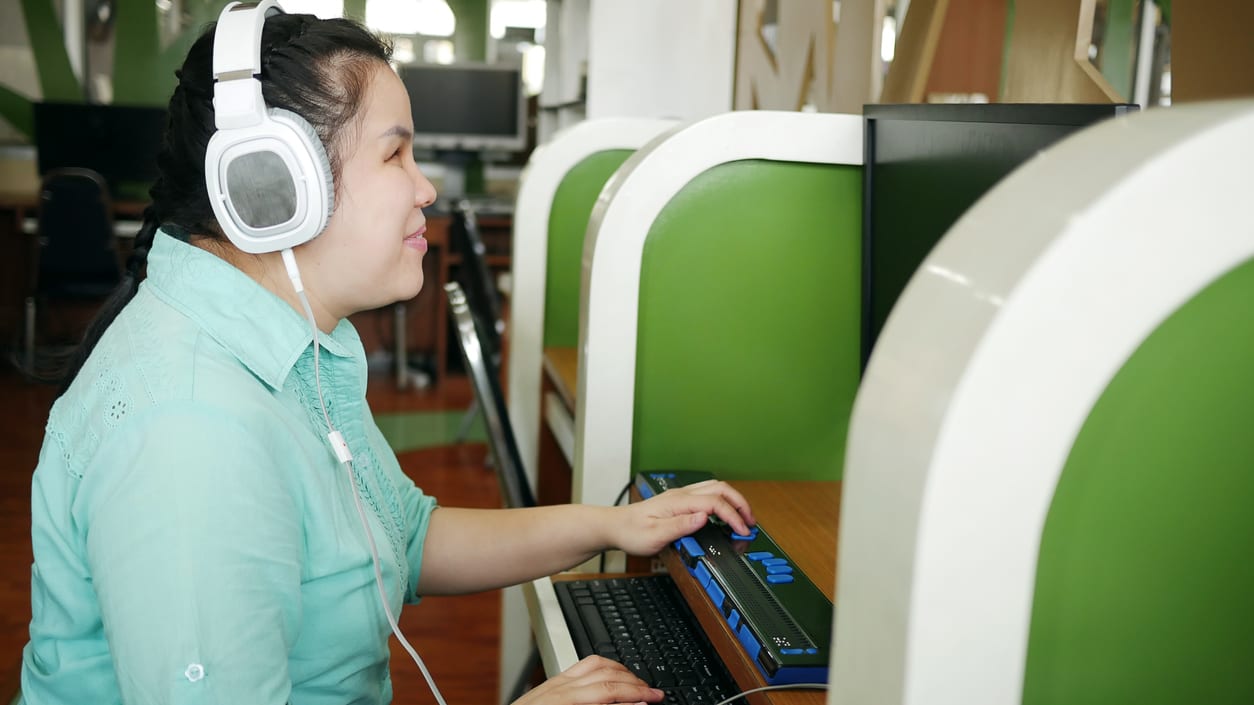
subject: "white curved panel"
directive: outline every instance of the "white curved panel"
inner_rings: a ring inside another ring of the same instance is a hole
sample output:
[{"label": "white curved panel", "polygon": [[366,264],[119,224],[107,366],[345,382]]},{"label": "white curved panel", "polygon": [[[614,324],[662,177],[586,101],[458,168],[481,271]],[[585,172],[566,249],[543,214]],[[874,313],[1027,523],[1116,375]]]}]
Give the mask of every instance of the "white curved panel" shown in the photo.
[{"label": "white curved panel", "polygon": [[750,159],[827,164],[860,165],[863,159],[861,116],[773,111],[738,111],[701,120],[673,131],[637,152],[619,169],[603,191],[592,214],[584,246],[580,322],[580,357],[576,410],[576,444],[572,496],[574,502],[610,505],[629,479],[632,444],[638,300],[643,247],[653,221],[672,198],[696,176],[720,164]]},{"label": "white curved panel", "polygon": [[1254,255],[1254,209],[1248,195],[1254,178],[1254,101],[1155,109],[1102,123],[1061,142],[1012,174],[960,219],[918,270],[888,320],[865,375],[851,422],[842,505],[831,703],[1017,704],[1021,700],[1036,563],[1043,524],[1061,469],[1092,406],[1128,357],[1163,320],[1207,285]]},{"label": "white curved panel", "polygon": [[540,426],[541,386],[548,228],[553,198],[559,185],[572,168],[591,155],[604,151],[623,149],[638,149],[660,133],[677,123],[668,120],[621,118],[583,121],[556,134],[553,139],[535,150],[522,174],[514,212],[511,261],[513,286],[510,303],[510,340],[508,368],[508,410],[523,463],[533,486],[536,480]]}]

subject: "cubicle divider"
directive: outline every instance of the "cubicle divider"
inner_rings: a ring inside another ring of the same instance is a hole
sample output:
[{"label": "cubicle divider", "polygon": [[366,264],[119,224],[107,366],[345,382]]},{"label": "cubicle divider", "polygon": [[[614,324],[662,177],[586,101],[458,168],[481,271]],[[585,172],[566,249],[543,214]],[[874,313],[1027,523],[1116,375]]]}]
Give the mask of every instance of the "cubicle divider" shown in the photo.
[{"label": "cubicle divider", "polygon": [[[655,463],[711,470],[730,478],[839,480],[846,424],[858,382],[859,366],[862,124],[859,116],[740,110],[676,128],[637,151],[614,173],[595,203],[583,248],[580,304],[573,502],[605,505],[615,501],[635,468]],[[546,670],[551,676],[577,660],[551,583],[546,577],[523,588]],[[622,567],[621,557],[611,557],[603,568],[612,572]]]},{"label": "cubicle divider", "polygon": [[573,501],[611,505],[636,469],[708,469],[727,479],[840,479],[846,427],[859,379],[862,124],[859,116],[769,111],[739,111],[702,120],[675,131],[631,156],[600,196],[590,222],[583,262]]},{"label": "cubicle divider", "polygon": [[1248,425],[1254,414],[1254,211],[1247,196],[1254,156],[1254,100],[1156,109],[1101,123],[1058,144],[1013,173],[963,216],[927,258],[893,310],[870,360],[851,424],[841,512],[830,705],[861,704],[1250,702],[1254,694],[1248,663],[1254,650],[1254,571],[1248,559],[1254,499],[1254,440]]},{"label": "cubicle divider", "polygon": [[578,339],[577,327],[580,266],[584,236],[592,206],[605,183],[633,152],[676,124],[672,120],[616,118],[585,121],[561,132],[534,152],[522,176],[514,214],[507,404],[524,464],[533,484],[536,479],[540,426],[542,357],[545,346],[575,347]]},{"label": "cubicle divider", "polygon": [[[521,459],[534,490],[537,478],[541,419],[542,352],[546,346],[573,346],[577,343],[578,289],[583,238],[594,202],[606,182],[631,153],[676,124],[667,120],[615,118],[585,121],[563,131],[533,153],[522,176],[514,212],[513,229],[512,284],[510,307],[507,405]],[[506,700],[521,671],[530,667],[528,661],[530,628],[521,591],[517,587],[503,590],[501,652],[501,700]],[[568,447],[573,444],[573,418],[557,422],[559,443]]]}]

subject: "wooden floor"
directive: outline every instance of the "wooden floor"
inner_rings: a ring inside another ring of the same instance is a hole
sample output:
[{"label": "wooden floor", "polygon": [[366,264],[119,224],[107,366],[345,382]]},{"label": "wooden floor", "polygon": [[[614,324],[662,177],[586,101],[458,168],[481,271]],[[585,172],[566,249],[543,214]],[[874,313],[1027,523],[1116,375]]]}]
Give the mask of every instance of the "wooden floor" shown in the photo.
[{"label": "wooden floor", "polygon": [[[30,479],[42,442],[44,423],[53,398],[52,388],[25,383],[8,366],[0,370],[0,687],[16,677],[21,651],[27,639],[30,616]],[[447,702],[465,705],[490,705],[497,702],[500,602],[499,592],[459,597],[432,597],[404,610],[400,623],[403,632],[424,660]],[[486,447],[480,444],[465,444],[403,453],[399,457],[402,466],[421,488],[445,506],[491,507],[500,505],[495,477],[485,465]],[[371,379],[367,396],[374,412],[466,409],[473,394],[465,378],[455,377],[431,390],[397,391],[390,378]],[[410,705],[436,703],[416,665],[393,638],[392,663],[396,705]],[[9,696],[10,692],[0,692],[0,701]]]}]

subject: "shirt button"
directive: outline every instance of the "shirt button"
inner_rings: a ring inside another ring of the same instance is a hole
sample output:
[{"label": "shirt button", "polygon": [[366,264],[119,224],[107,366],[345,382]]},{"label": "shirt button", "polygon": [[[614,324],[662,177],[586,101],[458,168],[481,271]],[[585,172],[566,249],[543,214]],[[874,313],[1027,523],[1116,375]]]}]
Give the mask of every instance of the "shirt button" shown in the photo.
[{"label": "shirt button", "polygon": [[205,675],[204,668],[200,663],[192,663],[187,668],[185,672],[185,677],[191,682],[197,682],[204,678]]}]

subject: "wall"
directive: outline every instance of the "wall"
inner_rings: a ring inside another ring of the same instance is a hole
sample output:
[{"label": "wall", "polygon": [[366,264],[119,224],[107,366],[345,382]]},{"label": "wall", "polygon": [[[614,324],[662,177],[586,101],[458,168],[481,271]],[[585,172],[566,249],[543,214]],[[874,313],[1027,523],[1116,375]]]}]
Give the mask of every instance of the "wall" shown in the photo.
[{"label": "wall", "polygon": [[1174,4],[1172,15],[1172,102],[1202,101],[1254,95],[1254,39],[1254,3],[1249,0],[1191,0]]},{"label": "wall", "polygon": [[732,100],[737,8],[736,0],[592,0],[589,16],[587,118],[636,117],[694,119],[732,110]]}]

